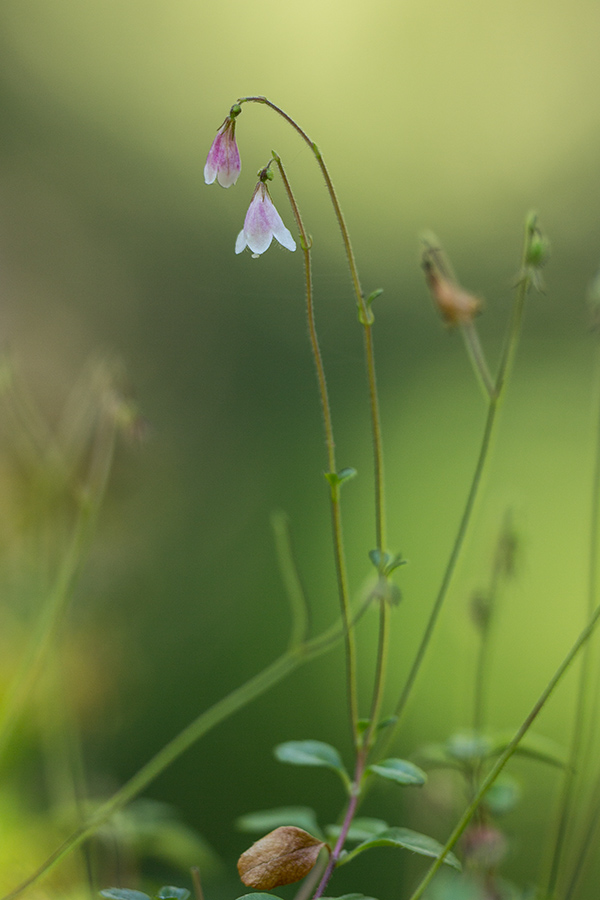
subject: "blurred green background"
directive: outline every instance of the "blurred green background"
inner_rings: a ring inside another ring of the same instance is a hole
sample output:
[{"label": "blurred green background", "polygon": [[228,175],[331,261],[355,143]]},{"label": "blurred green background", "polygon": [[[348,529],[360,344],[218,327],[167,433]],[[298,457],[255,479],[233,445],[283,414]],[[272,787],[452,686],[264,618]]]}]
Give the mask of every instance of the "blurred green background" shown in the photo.
[{"label": "blurred green background", "polygon": [[[493,364],[498,356],[518,268],[524,216],[533,207],[553,244],[545,296],[533,296],[486,484],[465,556],[406,720],[400,755],[468,724],[476,643],[466,613],[469,594],[488,578],[496,534],[509,508],[521,539],[518,578],[504,599],[495,637],[490,709],[495,727],[517,726],[583,623],[593,439],[593,339],[589,336],[583,297],[600,261],[600,6],[593,0],[505,0],[501,3],[367,0],[243,3],[4,0],[0,10],[0,339],[51,422],[90,356],[118,357],[126,367],[131,390],[149,425],[143,448],[121,448],[97,541],[73,605],[70,626],[85,635],[97,705],[84,718],[84,755],[91,793],[115,789],[189,720],[279,655],[287,637],[288,617],[268,520],[273,508],[288,512],[317,628],[336,617],[320,412],[306,332],[301,256],[274,246],[259,260],[232,252],[259,170],[275,148],[284,161],[313,240],[317,315],[334,408],[339,463],[360,471],[344,496],[350,574],[356,591],[369,572],[373,532],[370,443],[362,342],[339,235],[314,159],[292,131],[266,108],[246,105],[237,125],[243,175],[230,191],[203,185],[202,169],[215,131],[238,96],[263,93],[296,118],[323,150],[346,214],[365,290],[385,289],[376,306],[376,341],[388,478],[390,543],[411,561],[400,574],[404,600],[395,614],[390,703],[401,685],[443,572],[477,453],[485,408],[458,335],[446,332],[433,311],[418,266],[418,233],[428,226],[442,238],[462,283],[487,301],[478,325]],[[292,676],[190,751],[155,783],[147,795],[173,804],[226,860],[226,896],[237,896],[233,859],[249,842],[231,823],[248,810],[283,804],[316,804],[324,822],[337,816],[341,797],[327,774],[291,771],[272,760],[273,743],[311,736],[350,751],[339,649]],[[558,778],[555,772],[524,762],[514,767],[524,783],[524,804],[506,825],[513,841],[506,873],[522,883],[536,878]],[[383,851],[339,884],[388,900],[414,882],[415,866]],[[430,822],[394,789],[370,804],[397,825],[409,820],[445,835],[454,816]],[[571,717],[573,677],[540,720],[539,732],[564,741]],[[19,778],[28,804],[39,802],[35,754],[25,748],[7,774]],[[361,631],[363,660],[374,647],[377,620],[371,615]],[[279,184],[272,193],[286,224],[293,223]]]}]

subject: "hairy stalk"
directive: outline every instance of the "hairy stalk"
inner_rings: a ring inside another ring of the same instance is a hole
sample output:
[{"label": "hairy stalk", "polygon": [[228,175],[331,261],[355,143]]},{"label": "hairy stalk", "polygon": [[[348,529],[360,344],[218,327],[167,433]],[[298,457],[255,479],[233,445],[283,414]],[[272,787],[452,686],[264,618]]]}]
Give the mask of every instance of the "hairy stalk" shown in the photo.
[{"label": "hairy stalk", "polygon": [[[122,809],[145,789],[157,777],[183,753],[213,728],[276,684],[301,665],[317,657],[334,646],[344,633],[343,623],[339,619],[321,634],[286,652],[262,671],[197,717],[153,757],[121,788],[101,806],[57,848],[37,870],[1,900],[12,900],[38,881],[69,853],[78,847],[117,812]],[[367,606],[366,602],[357,611],[351,624],[353,628]]]},{"label": "hairy stalk", "polygon": [[461,817],[444,846],[442,851],[409,900],[419,900],[442,864],[447,853],[452,850],[464,832],[487,791],[496,779],[516,750],[520,742],[533,723],[580,650],[590,638],[600,618],[600,604],[595,610],[590,620],[577,638],[516,733],[487,775],[480,784],[478,790]]},{"label": "hairy stalk", "polygon": [[265,105],[274,111],[293,127],[309,147],[316,159],[324,179],[341,233],[347,258],[361,322],[364,327],[366,360],[373,435],[374,452],[376,508],[376,532],[377,548],[383,552],[385,541],[385,515],[383,469],[383,456],[380,419],[376,380],[372,331],[372,312],[368,307],[362,290],[356,262],[350,239],[349,232],[327,167],[318,146],[290,116],[264,96],[253,96],[238,99],[238,104],[253,102]]},{"label": "hairy stalk", "polygon": [[[552,859],[548,880],[547,895],[550,900],[556,896],[558,879],[561,873],[561,862],[574,800],[575,776],[582,744],[587,692],[589,686],[591,663],[591,647],[588,643],[583,654],[579,676],[576,707],[572,731],[568,763],[565,769],[557,819]],[[600,533],[600,382],[595,388],[598,399],[594,464],[592,481],[588,560],[587,599],[587,615],[594,608],[598,591],[598,544]],[[564,898],[570,898],[582,871],[590,845],[590,838],[594,833],[600,811],[600,777],[592,793],[592,800],[583,840],[567,893]],[[596,378],[600,373],[600,342],[597,335],[596,348]]]},{"label": "hairy stalk", "polygon": [[354,742],[357,743],[359,735],[358,726],[359,715],[358,709],[356,665],[356,654],[354,636],[350,623],[350,608],[348,582],[344,551],[340,497],[340,484],[337,474],[337,469],[331,410],[323,362],[316,327],[313,298],[311,251],[312,243],[305,229],[298,205],[280,158],[274,151],[273,158],[279,170],[290,203],[300,236],[300,241],[303,253],[305,273],[307,314],[310,342],[317,373],[317,377],[324,424],[327,453],[334,552],[338,591],[345,631],[346,664],[347,686],[351,728]]},{"label": "hairy stalk", "polygon": [[[376,545],[382,562],[386,544],[386,528],[383,447],[372,332],[373,314],[364,296],[348,229],[327,167],[318,146],[298,124],[285,111],[263,96],[251,96],[238,99],[238,105],[248,102],[260,103],[270,108],[290,124],[310,148],[322,173],[342,236],[359,313],[359,320],[363,327],[373,446],[374,462]],[[383,689],[384,664],[378,664],[376,671],[372,707],[378,710]],[[389,610],[382,604],[380,612],[380,629],[389,630]],[[288,190],[301,235],[303,231],[295,203],[291,198],[291,191]],[[310,245],[304,231],[303,246],[306,262]],[[332,496],[332,507],[337,508],[338,499]],[[387,637],[382,645],[387,648]],[[370,728],[374,728],[376,723],[372,722]],[[379,575],[383,577],[383,567]]]},{"label": "hairy stalk", "polygon": [[506,385],[514,360],[521,328],[526,297],[534,278],[526,267],[535,230],[535,218],[530,215],[526,221],[520,278],[516,290],[511,319],[493,390],[489,398],[486,419],[478,457],[460,523],[436,598],[414,660],[395,710],[398,721],[386,738],[386,747],[392,742],[426,654],[465,542],[489,457],[494,432]]},{"label": "hairy stalk", "polygon": [[318,900],[323,894],[331,878],[343,850],[347,835],[358,807],[360,792],[360,785],[365,767],[366,749],[358,751],[356,763],[353,790],[349,800],[342,824],[339,837],[331,854],[320,882],[313,896],[313,900]]},{"label": "hairy stalk", "polygon": [[87,554],[94,531],[94,526],[104,497],[113,459],[117,428],[114,416],[105,411],[94,449],[84,493],[80,499],[78,511],[70,543],[58,570],[53,586],[46,596],[37,624],[16,675],[3,699],[0,709],[0,759],[6,750],[27,700],[43,669],[54,642],[57,631],[71,598],[77,577]]}]

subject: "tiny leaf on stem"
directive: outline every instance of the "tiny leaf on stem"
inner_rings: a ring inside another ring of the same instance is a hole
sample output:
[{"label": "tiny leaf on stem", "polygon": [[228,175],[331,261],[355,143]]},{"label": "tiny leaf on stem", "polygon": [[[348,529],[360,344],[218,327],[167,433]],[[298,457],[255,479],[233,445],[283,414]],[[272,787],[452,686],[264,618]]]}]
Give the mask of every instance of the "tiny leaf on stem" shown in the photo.
[{"label": "tiny leaf on stem", "polygon": [[291,741],[283,743],[275,747],[274,753],[277,760],[294,765],[324,767],[331,769],[339,774],[346,785],[351,782],[337,750],[329,744],[314,740],[305,740],[303,741]]},{"label": "tiny leaf on stem", "polygon": [[237,819],[236,826],[241,831],[253,833],[265,833],[281,826],[295,826],[316,835],[321,835],[314,810],[308,807],[282,807],[268,810],[258,811],[247,814]]},{"label": "tiny leaf on stem", "polygon": [[[368,840],[389,829],[389,824],[383,820],[367,817],[358,817],[353,820],[347,833],[346,841],[351,842],[364,841]],[[333,840],[337,840],[341,832],[341,826],[337,825],[330,825],[326,827],[327,835]]]},{"label": "tiny leaf on stem", "polygon": [[427,779],[426,773],[417,766],[406,760],[395,758],[391,758],[369,766],[367,770],[382,777],[404,785],[421,785],[425,783]]},{"label": "tiny leaf on stem", "polygon": [[[529,758],[564,769],[567,765],[567,754],[564,748],[550,739],[530,732],[522,738],[515,751],[515,755]],[[492,736],[488,756],[498,756],[506,749],[512,738],[507,732]]]},{"label": "tiny leaf on stem", "polygon": [[305,877],[315,864],[321,850],[326,844],[300,828],[292,826],[284,826],[274,830],[256,842],[240,856],[237,866],[241,880],[247,886],[267,891],[272,888],[296,882]]},{"label": "tiny leaf on stem", "polygon": [[190,896],[190,891],[185,888],[180,888],[172,886],[163,886],[156,895],[157,900],[187,900]]},{"label": "tiny leaf on stem", "polygon": [[[394,827],[361,844],[339,860],[338,865],[344,865],[366,850],[377,847],[390,846],[409,850],[415,853],[432,858],[439,858],[444,848],[439,842],[432,838],[406,828]],[[444,856],[444,863],[460,870],[460,863],[454,854],[450,852]]]},{"label": "tiny leaf on stem", "polygon": [[101,896],[109,899],[107,900],[150,900],[149,896],[145,893],[136,890],[113,888],[100,891]]}]

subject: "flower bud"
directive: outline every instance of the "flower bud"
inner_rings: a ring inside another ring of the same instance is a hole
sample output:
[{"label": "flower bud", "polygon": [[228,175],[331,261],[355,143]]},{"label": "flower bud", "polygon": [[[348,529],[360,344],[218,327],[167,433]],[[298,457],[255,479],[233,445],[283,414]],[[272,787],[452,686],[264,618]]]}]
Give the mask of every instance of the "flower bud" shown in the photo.
[{"label": "flower bud", "polygon": [[481,302],[478,298],[464,290],[454,279],[440,249],[426,240],[422,256],[422,267],[425,274],[425,278],[435,304],[444,321],[451,326],[470,323],[481,308]]}]

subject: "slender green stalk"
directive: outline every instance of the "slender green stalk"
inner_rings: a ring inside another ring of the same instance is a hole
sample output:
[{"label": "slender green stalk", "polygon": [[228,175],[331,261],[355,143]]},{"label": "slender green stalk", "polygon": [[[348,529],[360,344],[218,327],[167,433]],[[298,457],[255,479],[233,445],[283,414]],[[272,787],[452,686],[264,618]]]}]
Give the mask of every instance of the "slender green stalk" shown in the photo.
[{"label": "slender green stalk", "polygon": [[289,649],[292,650],[301,645],[306,639],[309,627],[309,609],[292,549],[288,516],[284,513],[278,512],[270,516],[275,539],[276,551],[282,579],[290,604],[292,619],[292,627],[289,642]]},{"label": "slender green stalk", "polygon": [[341,233],[345,249],[361,322],[364,326],[365,344],[374,447],[376,496],[376,526],[377,546],[383,553],[385,541],[385,512],[384,501],[383,456],[380,419],[375,370],[372,331],[372,312],[368,307],[363,293],[347,226],[327,167],[318,146],[290,116],[264,96],[251,96],[238,99],[238,104],[249,102],[259,103],[267,106],[278,114],[295,129],[312,151],[323,175]]},{"label": "slender green stalk", "polygon": [[311,348],[315,363],[325,431],[328,464],[330,496],[335,564],[339,597],[345,629],[347,684],[350,719],[353,738],[356,744],[359,735],[358,724],[359,719],[356,666],[356,655],[354,634],[350,625],[350,607],[348,581],[344,550],[340,497],[340,484],[337,473],[332,417],[324,367],[316,327],[313,298],[311,250],[312,243],[305,229],[298,205],[280,158],[274,151],[273,158],[279,170],[298,228],[304,261],[305,273],[307,316]]},{"label": "slender green stalk", "polygon": [[[386,543],[386,526],[383,449],[372,331],[373,313],[364,296],[348,229],[327,167],[318,146],[298,124],[287,113],[263,96],[251,96],[238,99],[238,105],[247,102],[260,103],[270,108],[290,124],[310,148],[316,159],[324,179],[342,236],[359,313],[359,319],[364,329],[365,352],[373,444],[374,464],[376,546],[382,561]],[[373,705],[377,707],[383,688],[381,681],[385,672],[385,665],[378,665],[373,692]],[[306,265],[310,243],[303,229],[295,201],[291,201],[303,241]],[[389,612],[381,606],[381,628],[389,629]],[[332,496],[332,504],[337,507],[337,499]],[[387,638],[383,645],[387,647]],[[379,575],[383,575],[382,568]]]},{"label": "slender green stalk", "polygon": [[76,580],[90,545],[95,523],[104,497],[113,459],[117,427],[113,416],[105,412],[94,448],[85,493],[81,498],[71,540],[57,573],[52,589],[48,592],[34,631],[17,673],[4,697],[0,710],[0,759],[5,751],[21,715],[26,702],[45,664],[55,639],[57,631],[71,598]]},{"label": "slender green stalk", "polygon": [[[567,836],[574,799],[575,778],[582,745],[587,693],[589,685],[591,665],[591,645],[587,644],[583,655],[579,677],[576,707],[572,731],[568,764],[565,769],[557,819],[554,845],[546,895],[550,898],[557,896],[557,885],[561,870],[562,855]],[[600,532],[600,378],[600,340],[596,341],[596,393],[598,402],[594,464],[592,482],[588,557],[587,610],[588,617],[595,605],[598,591],[598,548]],[[590,844],[590,836],[594,833],[600,807],[600,778],[592,793],[589,818],[584,834],[584,838],[566,897],[570,897],[581,873]]]},{"label": "slender green stalk", "polygon": [[516,750],[520,742],[533,723],[580,650],[589,639],[600,618],[600,604],[595,610],[590,620],[577,638],[516,733],[487,775],[480,784],[478,790],[461,817],[444,846],[442,851],[409,900],[419,900],[442,864],[447,853],[451,851],[464,832],[480,804],[485,794]]},{"label": "slender green stalk", "polygon": [[481,345],[477,330],[472,320],[461,323],[460,328],[471,363],[476,374],[485,396],[488,401],[494,396],[496,388],[489,370]]},{"label": "slender green stalk", "polygon": [[532,276],[526,268],[535,228],[535,218],[530,215],[526,223],[522,256],[521,275],[516,290],[511,319],[493,390],[490,394],[480,449],[460,523],[436,598],[414,660],[395,710],[398,721],[386,738],[386,747],[392,742],[429,646],[438,618],[447,595],[465,542],[489,457],[494,433],[506,383],[513,365],[521,329],[526,297],[532,283]]},{"label": "slender green stalk", "polygon": [[[269,689],[298,667],[331,648],[344,633],[343,624],[338,620],[320,635],[285,653],[262,671],[201,714],[166,745],[120,789],[102,805],[55,850],[37,870],[5,896],[2,900],[12,900],[38,881],[69,853],[78,847],[117,812],[137,796],[157,777],[183,753],[214,727]],[[364,607],[355,615],[355,622],[364,611]]]}]

